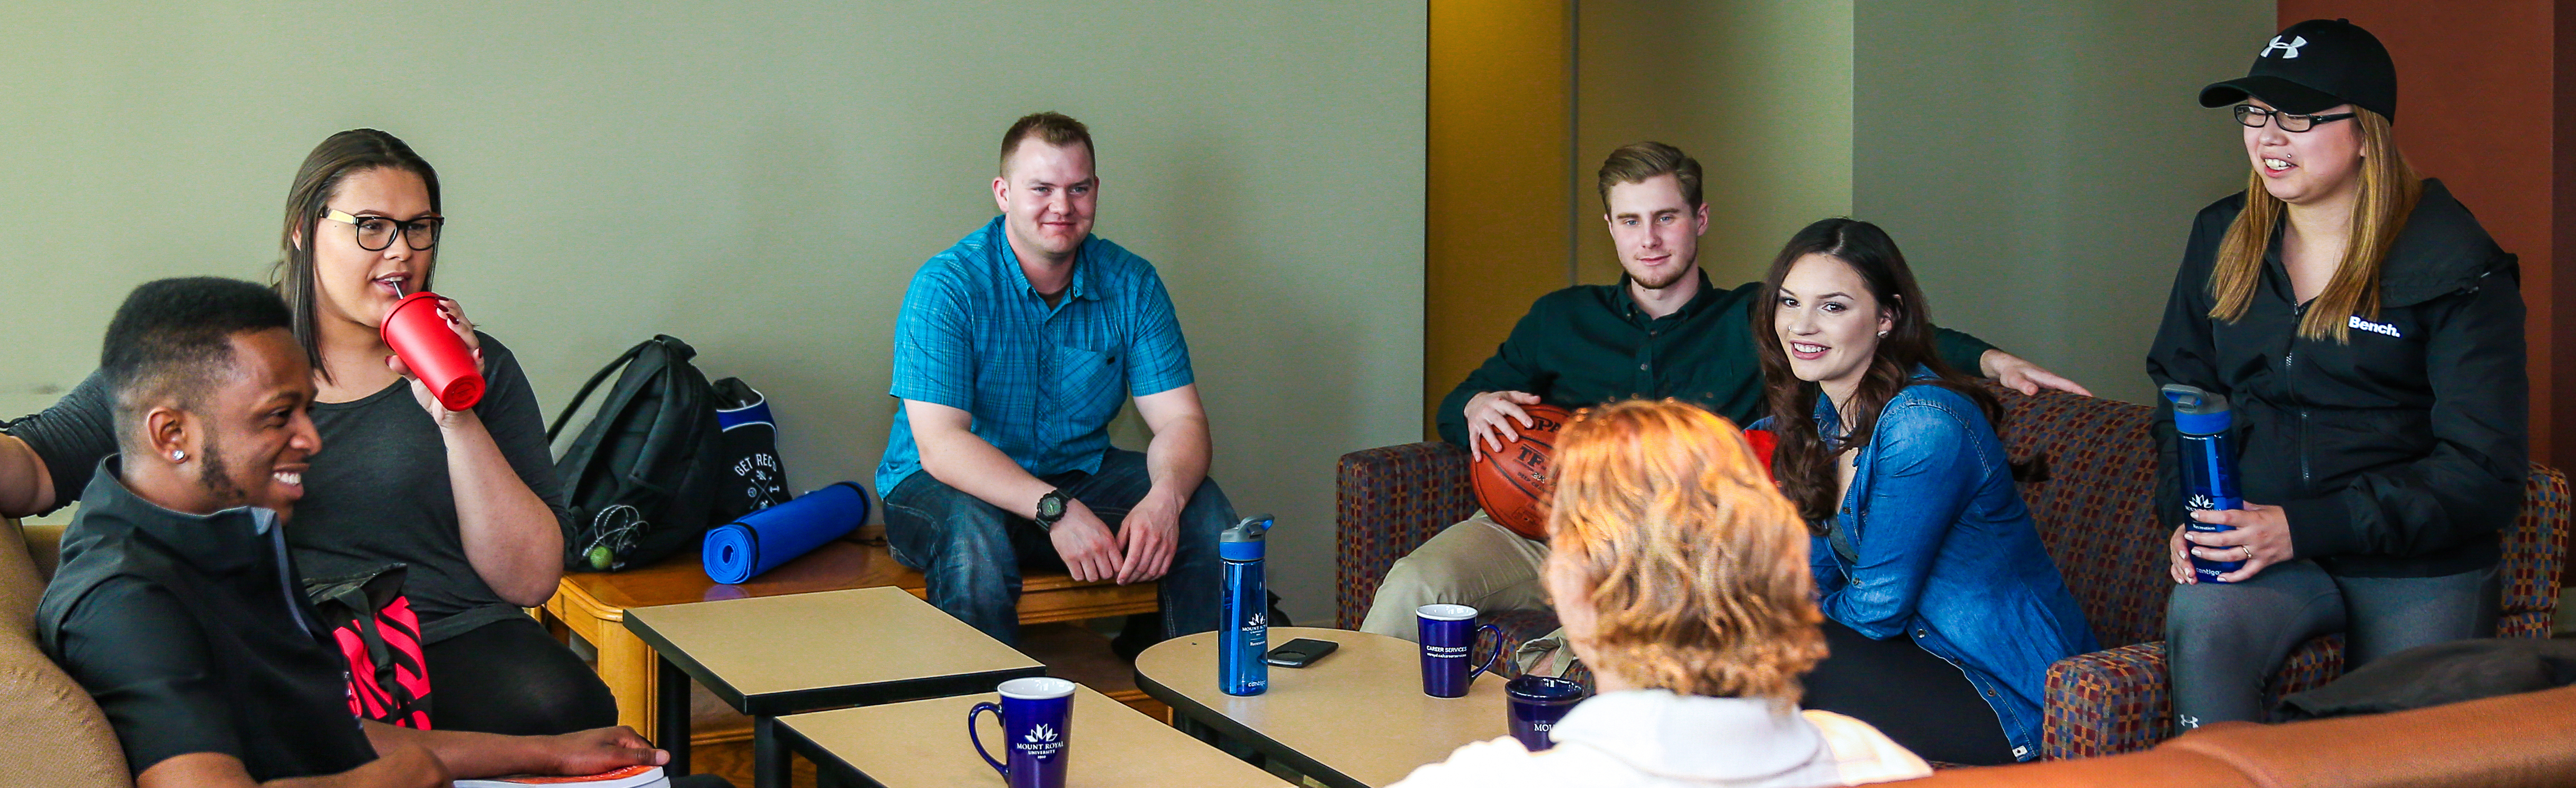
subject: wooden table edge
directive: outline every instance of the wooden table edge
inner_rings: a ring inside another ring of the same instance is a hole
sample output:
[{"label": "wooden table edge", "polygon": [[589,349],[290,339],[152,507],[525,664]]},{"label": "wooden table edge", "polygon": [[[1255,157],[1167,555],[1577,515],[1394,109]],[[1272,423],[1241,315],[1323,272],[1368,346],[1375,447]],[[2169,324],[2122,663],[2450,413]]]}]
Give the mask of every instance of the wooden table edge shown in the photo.
[{"label": "wooden table edge", "polygon": [[1266,756],[1280,760],[1291,768],[1332,788],[1375,788],[1272,739],[1204,705],[1186,694],[1172,689],[1147,675],[1141,669],[1136,672],[1137,687],[1151,697],[1171,707],[1176,718],[1185,718],[1214,730],[1220,734],[1249,744]]},{"label": "wooden table edge", "polygon": [[607,605],[579,583],[572,581],[568,576],[558,582],[558,597],[564,600],[564,607],[578,610],[582,614],[599,621],[623,621],[625,607]]}]

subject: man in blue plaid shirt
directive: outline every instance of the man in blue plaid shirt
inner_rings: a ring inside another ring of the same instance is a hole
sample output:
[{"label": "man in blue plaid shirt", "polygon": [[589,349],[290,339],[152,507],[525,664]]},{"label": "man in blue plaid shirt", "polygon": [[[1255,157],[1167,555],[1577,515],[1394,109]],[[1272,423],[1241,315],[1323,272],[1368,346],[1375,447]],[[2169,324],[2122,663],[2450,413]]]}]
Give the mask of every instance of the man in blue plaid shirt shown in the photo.
[{"label": "man in blue plaid shirt", "polygon": [[[1221,570],[1216,538],[1236,514],[1207,472],[1211,451],[1207,422],[1170,297],[1149,262],[1092,233],[1098,184],[1088,129],[1070,117],[1050,112],[1023,117],[1005,134],[992,194],[1003,213],[923,265],[910,284],[897,321],[890,395],[902,400],[875,483],[886,506],[887,537],[896,560],[926,573],[930,603],[1006,643],[1016,643],[1021,567],[1062,565],[1079,581],[1162,582],[1160,622],[1133,620],[1118,644],[1128,654],[1158,640],[1216,628]],[[1111,447],[1106,428],[1130,395],[1154,437],[1143,453]]]}]

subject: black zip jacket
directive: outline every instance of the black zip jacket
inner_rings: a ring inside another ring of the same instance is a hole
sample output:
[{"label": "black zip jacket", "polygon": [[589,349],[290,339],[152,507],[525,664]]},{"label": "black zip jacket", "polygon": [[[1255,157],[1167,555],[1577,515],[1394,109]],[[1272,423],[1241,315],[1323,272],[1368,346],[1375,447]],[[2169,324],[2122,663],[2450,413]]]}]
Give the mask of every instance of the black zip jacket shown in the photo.
[{"label": "black zip jacket", "polygon": [[[2305,306],[2296,303],[2275,235],[2250,309],[2233,324],[2207,317],[2214,302],[2208,283],[2222,237],[2245,204],[2240,192],[2200,211],[2146,366],[2156,384],[2182,383],[2227,395],[2233,403],[2243,499],[2284,508],[2296,553],[2341,576],[2438,577],[2496,565],[2500,533],[2522,508],[2528,441],[2523,301],[2518,292],[2518,267],[2439,181],[2428,179],[2381,272],[2379,315],[2348,317],[2349,343],[2297,338]],[[2168,524],[2184,522],[2171,405],[2158,401],[2158,510]]]}]

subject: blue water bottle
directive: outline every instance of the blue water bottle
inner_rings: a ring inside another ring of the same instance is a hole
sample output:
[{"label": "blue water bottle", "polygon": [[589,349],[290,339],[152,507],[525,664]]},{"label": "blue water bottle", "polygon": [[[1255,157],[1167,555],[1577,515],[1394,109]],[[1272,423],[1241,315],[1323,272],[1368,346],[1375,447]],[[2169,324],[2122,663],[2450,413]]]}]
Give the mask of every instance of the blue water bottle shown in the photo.
[{"label": "blue water bottle", "polygon": [[[2232,418],[2227,398],[2184,384],[2163,385],[2161,392],[2172,404],[2176,428],[2186,510],[2231,510],[2243,508],[2236,477],[2237,455],[2230,432]],[[2241,568],[2244,562],[2203,559],[2194,554],[2191,559],[2198,582],[2221,583],[2220,575]],[[2231,531],[2231,526],[2186,519],[2184,525],[2192,531],[2211,533]]]},{"label": "blue water bottle", "polygon": [[1270,514],[1250,516],[1224,531],[1219,541],[1223,568],[1223,597],[1220,614],[1221,629],[1218,653],[1220,690],[1230,695],[1247,696],[1263,694],[1267,688],[1267,627],[1268,598],[1263,570],[1265,535],[1274,523]]}]

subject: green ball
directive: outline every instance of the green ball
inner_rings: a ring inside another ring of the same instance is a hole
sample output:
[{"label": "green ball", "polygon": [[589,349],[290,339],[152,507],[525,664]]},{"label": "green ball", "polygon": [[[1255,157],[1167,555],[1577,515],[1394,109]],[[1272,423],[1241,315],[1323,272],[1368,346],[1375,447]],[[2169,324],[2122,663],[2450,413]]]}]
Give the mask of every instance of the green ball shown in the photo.
[{"label": "green ball", "polygon": [[611,568],[614,556],[611,550],[603,545],[591,548],[586,554],[589,563],[594,570],[605,571]]}]

